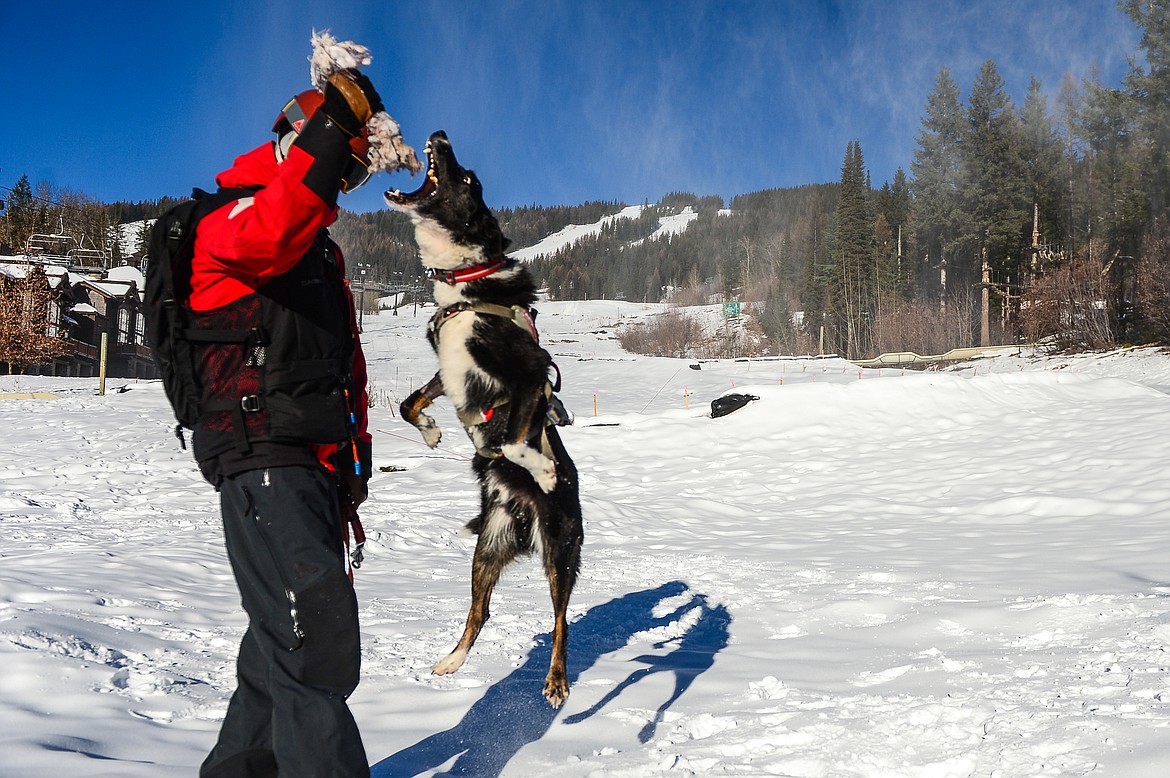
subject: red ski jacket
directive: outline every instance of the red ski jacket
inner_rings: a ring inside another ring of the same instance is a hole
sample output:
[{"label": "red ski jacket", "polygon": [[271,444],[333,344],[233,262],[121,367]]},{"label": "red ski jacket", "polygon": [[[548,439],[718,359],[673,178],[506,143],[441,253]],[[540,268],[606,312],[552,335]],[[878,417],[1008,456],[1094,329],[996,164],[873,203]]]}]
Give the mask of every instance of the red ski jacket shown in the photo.
[{"label": "red ski jacket", "polygon": [[[273,143],[269,142],[236,158],[232,167],[216,176],[220,188],[260,188],[254,195],[225,205],[202,218],[197,229],[192,266],[192,292],[188,303],[197,313],[214,310],[255,292],[263,283],[292,269],[311,247],[319,231],[335,221],[338,210],[305,185],[304,178],[315,158],[295,144],[282,164],[277,162]],[[353,405],[359,441],[369,442],[368,419],[367,369],[358,334],[353,297],[346,284],[354,343],[353,380],[359,397]],[[318,451],[318,459],[332,471],[329,459],[335,447],[327,446]],[[344,262],[339,249],[335,253],[344,276]]]}]

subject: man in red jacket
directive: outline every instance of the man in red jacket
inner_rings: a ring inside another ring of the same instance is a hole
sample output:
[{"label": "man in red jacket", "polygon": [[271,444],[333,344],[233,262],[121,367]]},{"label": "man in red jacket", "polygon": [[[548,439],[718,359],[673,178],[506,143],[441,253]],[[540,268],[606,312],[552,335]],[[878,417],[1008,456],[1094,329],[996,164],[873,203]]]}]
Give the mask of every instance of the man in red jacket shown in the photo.
[{"label": "man in red jacket", "polygon": [[347,568],[345,516],[365,498],[371,463],[367,422],[366,370],[341,254],[325,229],[336,219],[338,192],[351,191],[369,177],[364,125],[383,104],[368,78],[355,72],[334,75],[323,93],[312,90],[291,99],[274,126],[278,138],[237,158],[233,166],[216,178],[221,189],[238,189],[241,196],[201,219],[196,232],[189,303],[199,329],[227,336],[197,346],[205,414],[194,430],[194,453],[202,472],[220,493],[226,547],[249,621],[237,658],[238,681],[216,744],[199,771],[204,777],[249,776],[369,776],[368,764],[360,736],[346,701],[358,684],[360,659],[357,602]]}]

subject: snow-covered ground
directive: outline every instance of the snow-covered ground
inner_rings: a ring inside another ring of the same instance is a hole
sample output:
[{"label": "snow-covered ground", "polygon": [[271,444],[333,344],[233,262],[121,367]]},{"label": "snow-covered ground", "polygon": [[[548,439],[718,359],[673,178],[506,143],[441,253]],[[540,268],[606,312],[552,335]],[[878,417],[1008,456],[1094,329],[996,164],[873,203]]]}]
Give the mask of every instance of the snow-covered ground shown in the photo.
[{"label": "snow-covered ground", "polygon": [[[564,376],[563,398],[578,418],[563,434],[580,470],[586,523],[585,567],[573,598],[569,664],[573,694],[556,712],[539,695],[549,655],[550,603],[535,560],[513,565],[495,592],[491,619],[460,673],[435,678],[428,667],[453,647],[467,611],[472,540],[458,534],[478,500],[466,461],[472,449],[442,399],[437,417],[447,431],[438,451],[426,449],[392,406],[435,369],[422,337],[426,315],[365,315],[376,406],[374,494],[362,513],[371,541],[357,580],[364,637],[363,682],[351,701],[377,777],[435,774],[533,776],[783,775],[790,776],[1165,776],[1170,766],[1170,356],[1150,349],[1069,359],[1004,356],[940,373],[861,370],[838,359],[704,362],[633,357],[616,346],[614,326],[658,310],[656,306],[596,302],[542,304],[538,325]],[[0,399],[0,774],[8,778],[189,776],[211,746],[231,688],[236,645],[245,627],[222,545],[215,497],[171,434],[171,416],[157,383],[111,380],[102,398],[93,379],[4,377],[0,392],[55,391],[59,400]],[[709,401],[732,388],[761,397],[733,415],[709,419]]]}]

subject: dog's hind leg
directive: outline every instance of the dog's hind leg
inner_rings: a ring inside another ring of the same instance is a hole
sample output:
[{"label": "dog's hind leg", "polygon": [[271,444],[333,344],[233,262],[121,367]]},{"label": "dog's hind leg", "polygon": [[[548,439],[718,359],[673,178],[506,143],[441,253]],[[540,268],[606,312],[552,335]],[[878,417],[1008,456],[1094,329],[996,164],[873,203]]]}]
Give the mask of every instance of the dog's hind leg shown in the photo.
[{"label": "dog's hind leg", "polygon": [[491,533],[482,531],[478,538],[472,566],[472,599],[463,634],[453,651],[446,657],[431,668],[435,675],[444,675],[456,672],[463,664],[480,631],[490,616],[489,608],[492,592],[504,567],[515,558],[517,552],[514,543],[502,542]]},{"label": "dog's hind leg", "polygon": [[568,636],[567,611],[569,600],[575,584],[580,562],[580,553],[582,538],[578,530],[577,534],[561,539],[554,547],[545,549],[544,562],[545,571],[549,582],[554,612],[554,622],[552,652],[549,669],[542,694],[554,708],[560,708],[570,694],[566,666]]},{"label": "dog's hind leg", "polygon": [[569,695],[569,685],[567,677],[566,662],[568,633],[567,618],[567,608],[571,587],[565,584],[563,575],[550,566],[546,571],[548,575],[554,608],[554,622],[552,652],[549,669],[543,689],[543,695],[554,708],[560,708]]}]

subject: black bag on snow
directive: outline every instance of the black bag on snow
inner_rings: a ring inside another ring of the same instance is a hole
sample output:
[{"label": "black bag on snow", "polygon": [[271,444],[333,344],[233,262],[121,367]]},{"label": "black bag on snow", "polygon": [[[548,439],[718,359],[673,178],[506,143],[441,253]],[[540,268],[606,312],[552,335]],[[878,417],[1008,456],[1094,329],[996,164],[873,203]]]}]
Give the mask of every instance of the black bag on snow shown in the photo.
[{"label": "black bag on snow", "polygon": [[759,400],[758,396],[740,393],[730,393],[714,399],[711,403],[711,418],[717,418],[728,415],[744,407],[752,401]]},{"label": "black bag on snow", "polygon": [[174,206],[157,219],[150,234],[144,293],[146,334],[163,381],[164,390],[178,422],[176,433],[185,448],[182,427],[193,429],[201,416],[200,402],[202,391],[196,368],[196,344],[212,342],[243,342],[250,333],[195,329],[192,324],[193,315],[185,303],[191,292],[192,260],[197,223],[205,216],[223,205],[255,193],[248,189],[223,189],[211,194],[196,188],[191,198]]}]

